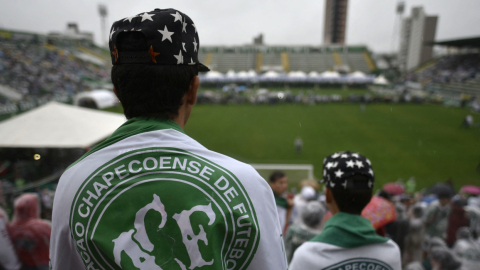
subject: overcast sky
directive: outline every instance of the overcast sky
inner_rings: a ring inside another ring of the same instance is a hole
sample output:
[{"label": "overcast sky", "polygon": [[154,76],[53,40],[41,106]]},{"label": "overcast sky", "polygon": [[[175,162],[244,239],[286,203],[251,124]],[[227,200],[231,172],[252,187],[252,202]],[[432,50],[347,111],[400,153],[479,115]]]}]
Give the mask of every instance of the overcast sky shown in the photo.
[{"label": "overcast sky", "polygon": [[[100,43],[102,37],[97,5],[102,3],[108,7],[107,32],[113,22],[122,18],[158,8],[175,8],[189,15],[196,24],[203,45],[239,45],[251,43],[254,36],[264,33],[264,43],[272,45],[318,45],[322,43],[325,0],[296,0],[292,1],[280,0],[158,0],[83,0],[79,1],[63,0],[0,0],[0,28],[46,33],[50,31],[61,31],[65,29],[67,22],[78,22],[81,31],[94,32],[95,42]],[[395,21],[395,12],[396,0],[349,0],[347,31],[347,41],[349,45],[365,44],[375,52],[391,52]],[[427,14],[439,16],[436,39],[441,40],[474,36],[480,36],[480,0],[406,0],[406,15],[410,15],[412,6],[424,6]]]}]

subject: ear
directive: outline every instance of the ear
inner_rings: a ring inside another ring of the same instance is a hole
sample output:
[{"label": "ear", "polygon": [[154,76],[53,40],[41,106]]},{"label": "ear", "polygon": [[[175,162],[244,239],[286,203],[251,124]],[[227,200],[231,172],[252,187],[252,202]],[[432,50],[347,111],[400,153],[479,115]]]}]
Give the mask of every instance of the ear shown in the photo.
[{"label": "ear", "polygon": [[190,84],[189,89],[186,96],[187,100],[186,101],[188,105],[192,105],[192,106],[196,104],[197,97],[197,93],[199,86],[200,81],[198,76],[194,76],[191,81]]},{"label": "ear", "polygon": [[334,200],[333,195],[330,189],[328,188],[326,188],[325,193],[326,198],[326,202],[327,204],[331,204]]}]

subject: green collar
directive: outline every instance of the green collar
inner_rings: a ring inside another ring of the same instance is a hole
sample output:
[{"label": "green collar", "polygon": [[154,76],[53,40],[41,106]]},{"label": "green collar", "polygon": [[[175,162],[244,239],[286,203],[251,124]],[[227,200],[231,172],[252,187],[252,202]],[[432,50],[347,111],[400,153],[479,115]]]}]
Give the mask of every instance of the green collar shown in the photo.
[{"label": "green collar", "polygon": [[345,248],[353,248],[361,246],[380,243],[384,243],[388,241],[388,239],[377,235],[375,231],[371,225],[370,221],[358,215],[354,215],[342,212],[339,212],[332,217],[327,221],[321,234],[309,240],[315,242],[320,242],[342,247]]},{"label": "green collar", "polygon": [[129,137],[142,133],[159,130],[168,129],[173,129],[182,133],[185,133],[182,129],[179,124],[172,120],[162,120],[157,118],[151,117],[136,117],[128,120],[116,130],[115,130],[113,134],[104,141],[100,143],[94,147],[79,159],[68,167],[67,170],[88,156],[104,148]]},{"label": "green collar", "polygon": [[288,209],[288,201],[284,198],[280,196],[277,196],[274,192],[275,201],[277,206],[284,207],[282,208]]}]

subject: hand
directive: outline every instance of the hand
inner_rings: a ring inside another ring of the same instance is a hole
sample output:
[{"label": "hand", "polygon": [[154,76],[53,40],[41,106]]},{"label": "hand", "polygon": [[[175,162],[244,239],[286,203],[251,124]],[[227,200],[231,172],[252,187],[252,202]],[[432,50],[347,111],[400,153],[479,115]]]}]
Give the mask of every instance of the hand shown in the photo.
[{"label": "hand", "polygon": [[289,209],[290,208],[294,206],[294,202],[293,199],[287,199]]}]

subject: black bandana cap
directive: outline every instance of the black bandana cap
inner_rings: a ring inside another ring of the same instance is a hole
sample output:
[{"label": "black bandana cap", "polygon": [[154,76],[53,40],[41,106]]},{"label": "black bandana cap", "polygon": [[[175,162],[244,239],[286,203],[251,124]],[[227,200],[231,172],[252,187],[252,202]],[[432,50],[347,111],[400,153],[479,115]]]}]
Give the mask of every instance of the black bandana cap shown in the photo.
[{"label": "black bandana cap", "polygon": [[[349,151],[343,152],[335,153],[326,157],[323,162],[323,179],[319,181],[323,183],[329,188],[332,189],[373,189],[374,181],[374,174],[370,160],[363,156],[357,153],[352,153]],[[351,177],[358,174],[363,175],[367,178],[368,182],[364,183],[354,181]]]},{"label": "black bandana cap", "polygon": [[[199,62],[198,57],[198,53],[200,42],[196,26],[192,20],[186,14],[174,9],[156,9],[152,11],[142,13],[119,20],[113,23],[109,36],[109,46],[113,65],[145,63],[163,65],[197,65],[198,71],[203,72],[209,71],[209,68]],[[130,31],[135,31],[143,33],[147,40],[149,50],[145,51],[123,51],[119,52],[116,45],[119,35]]]}]

